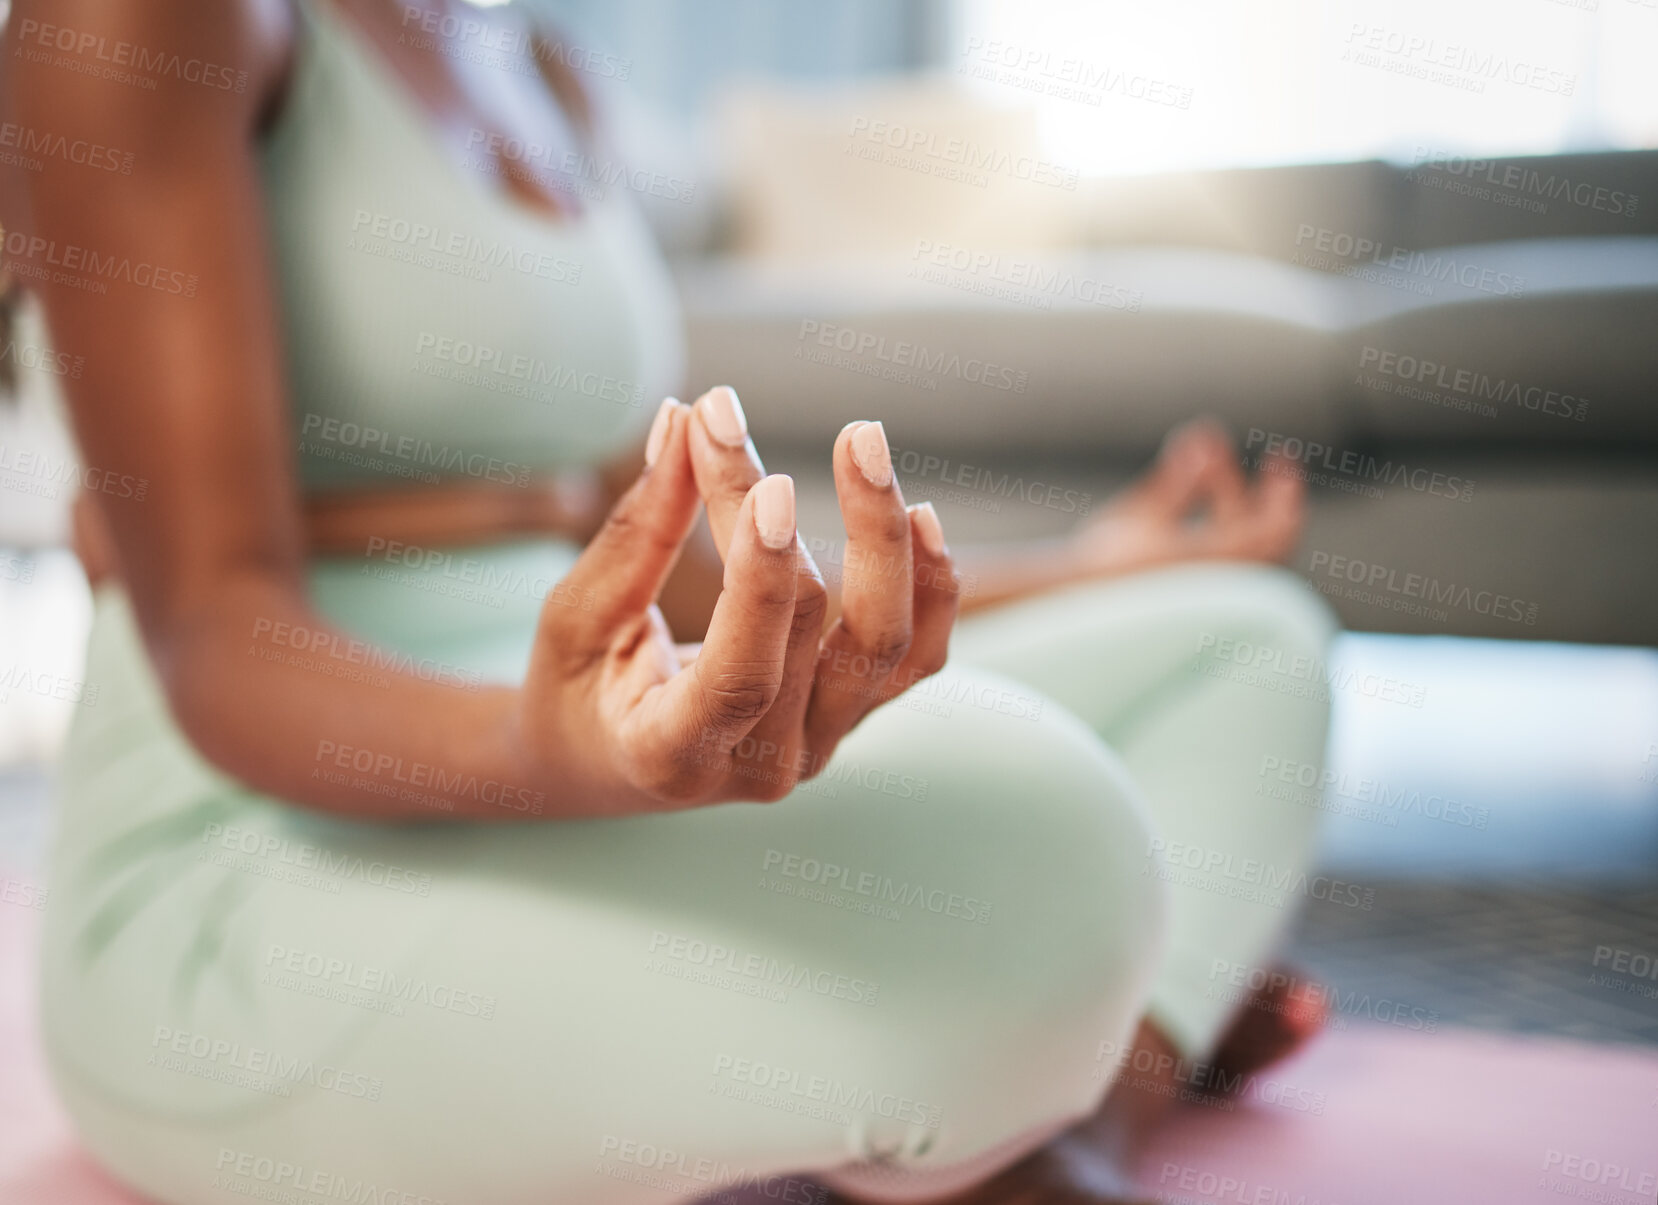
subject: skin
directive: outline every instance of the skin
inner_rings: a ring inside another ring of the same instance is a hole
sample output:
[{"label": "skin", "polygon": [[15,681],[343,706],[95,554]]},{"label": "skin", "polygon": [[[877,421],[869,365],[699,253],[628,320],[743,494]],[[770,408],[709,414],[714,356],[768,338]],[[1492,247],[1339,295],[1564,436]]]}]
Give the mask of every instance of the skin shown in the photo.
[{"label": "skin", "polygon": [[[55,242],[160,263],[199,280],[194,298],[116,284],[103,294],[33,280],[59,346],[87,352],[83,375],[63,382],[85,463],[151,483],[142,503],[100,492],[75,506],[75,543],[91,578],[122,583],[176,721],[201,754],[246,784],[299,806],[379,821],[525,819],[522,813],[434,787],[435,807],[313,777],[324,745],[373,751],[380,765],[426,763],[457,777],[511,784],[545,801],[541,818],[612,816],[782,796],[821,768],[841,738],[872,709],[943,665],[957,608],[993,606],[1059,586],[1191,559],[1285,560],[1302,526],[1302,485],[1286,471],[1246,479],[1226,435],[1208,422],[1176,430],[1148,475],[1068,538],[969,560],[977,591],[965,601],[951,554],[929,551],[896,482],[876,487],[856,469],[844,430],[830,454],[849,545],[847,563],[896,564],[897,572],[849,576],[833,599],[797,534],[780,550],[764,544],[754,518],[763,465],[751,440],[732,448],[712,437],[706,396],[694,407],[664,405],[653,463],[637,451],[613,464],[514,490],[472,484],[302,497],[297,483],[256,150],[288,87],[296,38],[288,0],[134,0],[16,0],[6,36],[31,20],[245,70],[245,91],[216,91],[163,76],[154,91],[124,86],[2,53],[6,115],[26,126],[133,152],[131,174],[96,172],[55,160],[35,174],[12,169],[0,198],[6,226]],[[360,550],[370,535],[430,546],[475,544],[539,534],[565,536],[586,546],[573,571],[544,609],[524,683],[468,692],[397,673],[385,688],[248,656],[252,633],[267,623],[329,631],[305,595],[308,556]],[[380,50],[459,158],[468,129],[582,146],[595,137],[587,98],[545,57],[539,82],[400,43],[402,5],[391,0],[335,0]],[[962,1198],[965,1203],[1127,1200],[1123,1169],[1169,1105],[1154,1083],[1115,1087],[1096,1116],[1047,1149]],[[1246,1009],[1224,1047],[1232,1067],[1280,1056],[1298,1036]],[[556,222],[573,212],[573,198],[507,161],[485,177]],[[1149,1021],[1138,1033],[1141,1049],[1166,1054],[1168,1043]],[[779,748],[761,767],[744,762],[743,748]],[[869,662],[880,668],[861,677],[835,667]]]}]

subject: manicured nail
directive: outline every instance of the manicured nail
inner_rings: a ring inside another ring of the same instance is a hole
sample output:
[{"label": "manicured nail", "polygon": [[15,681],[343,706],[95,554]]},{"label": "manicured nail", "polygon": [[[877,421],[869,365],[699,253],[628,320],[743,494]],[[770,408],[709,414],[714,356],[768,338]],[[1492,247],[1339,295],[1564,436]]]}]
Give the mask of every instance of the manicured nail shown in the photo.
[{"label": "manicured nail", "polygon": [[654,419],[648,435],[645,450],[646,466],[652,466],[656,462],[667,439],[671,426],[672,416],[679,404],[676,398],[668,397],[662,403]]},{"label": "manicured nail", "polygon": [[878,488],[885,488],[891,485],[893,478],[893,470],[889,447],[881,421],[859,423],[852,434],[850,440],[850,450],[853,461],[870,484]]},{"label": "manicured nail", "polygon": [[917,530],[923,545],[929,554],[935,557],[943,557],[947,552],[941,523],[931,501],[909,507],[909,513],[915,517]]},{"label": "manicured nail", "polygon": [[756,527],[762,543],[770,549],[781,550],[790,546],[794,539],[796,528],[794,483],[789,475],[774,474],[764,478],[753,489],[754,505],[753,510]]},{"label": "manicured nail", "polygon": [[746,441],[748,432],[745,414],[735,392],[728,386],[717,386],[698,399],[696,406],[710,435],[719,442],[730,447],[742,447]]}]

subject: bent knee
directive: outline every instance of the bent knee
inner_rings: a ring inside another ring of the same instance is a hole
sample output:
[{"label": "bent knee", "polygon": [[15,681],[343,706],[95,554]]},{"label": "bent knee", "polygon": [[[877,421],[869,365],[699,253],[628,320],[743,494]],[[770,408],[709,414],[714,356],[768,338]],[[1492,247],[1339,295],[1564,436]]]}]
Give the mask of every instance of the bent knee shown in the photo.
[{"label": "bent knee", "polygon": [[906,749],[906,766],[929,781],[930,823],[901,849],[888,847],[885,859],[917,883],[927,872],[974,896],[975,923],[948,923],[931,917],[900,983],[882,991],[882,1009],[901,1034],[885,1063],[946,1106],[944,1142],[935,1156],[946,1161],[1019,1129],[1086,1112],[1105,1084],[1095,1059],[1101,1049],[1124,1043],[1141,1015],[1161,959],[1168,923],[1167,887],[1149,871],[1152,830],[1145,806],[1114,753],[1079,718],[1020,684],[971,670],[985,701],[1016,690],[1030,707],[1002,711],[978,706],[954,712],[929,728],[925,714],[895,717],[851,753],[874,758],[877,746]]},{"label": "bent knee", "polygon": [[902,848],[888,850],[914,864],[933,864],[971,875],[995,915],[1091,941],[1125,912],[1155,920],[1160,898],[1142,873],[1153,830],[1146,805],[1117,755],[1079,718],[1031,686],[976,668],[946,670],[939,689],[908,708],[902,699],[877,713],[843,745],[824,777],[832,782],[859,784],[864,796],[889,783],[918,823],[908,827]]},{"label": "bent knee", "polygon": [[1339,620],[1325,598],[1298,575],[1282,567],[1250,564],[1192,566],[1191,572],[1202,577],[1201,592],[1213,621],[1215,638],[1254,639],[1259,647],[1287,650],[1322,657],[1339,628]]}]

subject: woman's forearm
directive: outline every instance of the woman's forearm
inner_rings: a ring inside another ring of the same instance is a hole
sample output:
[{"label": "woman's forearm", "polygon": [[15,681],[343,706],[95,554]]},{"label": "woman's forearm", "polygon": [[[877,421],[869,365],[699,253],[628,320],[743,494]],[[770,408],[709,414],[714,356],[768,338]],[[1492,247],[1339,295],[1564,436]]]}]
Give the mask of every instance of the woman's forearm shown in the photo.
[{"label": "woman's forearm", "polygon": [[464,669],[416,665],[331,627],[286,585],[258,574],[216,588],[211,605],[159,626],[149,639],[175,718],[198,751],[225,773],[276,798],[346,816],[392,821],[443,819],[477,821],[590,814],[585,801],[568,797],[533,767],[553,760],[529,756],[531,735],[518,730],[518,690],[482,685]]},{"label": "woman's forearm", "polygon": [[960,610],[964,613],[990,608],[1082,580],[1091,575],[1073,541],[1065,537],[1006,545],[969,547],[957,554],[963,586],[960,598]]}]

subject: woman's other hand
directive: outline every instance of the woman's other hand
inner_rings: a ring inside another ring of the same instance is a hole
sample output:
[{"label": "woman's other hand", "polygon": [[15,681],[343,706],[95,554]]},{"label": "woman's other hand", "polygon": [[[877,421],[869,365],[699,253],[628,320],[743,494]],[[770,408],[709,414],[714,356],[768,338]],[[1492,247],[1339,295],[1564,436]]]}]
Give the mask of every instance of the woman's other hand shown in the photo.
[{"label": "woman's other hand", "polygon": [[1105,576],[1192,560],[1240,560],[1282,564],[1293,554],[1305,522],[1305,483],[1296,462],[1278,454],[1264,459],[1252,480],[1245,475],[1235,444],[1213,420],[1197,420],[1175,429],[1166,440],[1155,464],[1143,477],[1111,501],[1072,537],[1070,551],[1083,577]]},{"label": "woman's other hand", "polygon": [[[847,536],[841,614],[826,631],[827,591],[796,530],[793,480],[765,475],[735,393],[719,386],[690,407],[665,401],[649,436],[646,471],[614,508],[569,575],[547,599],[521,700],[517,739],[556,791],[580,795],[569,812],[615,816],[738,800],[775,801],[821,770],[841,738],[870,711],[943,665],[957,606],[958,580],[931,507],[905,508],[879,423],[854,423],[840,433],[834,448],[834,474]],[[702,645],[676,647],[655,601],[697,516],[703,502],[724,567],[723,587]]]}]

